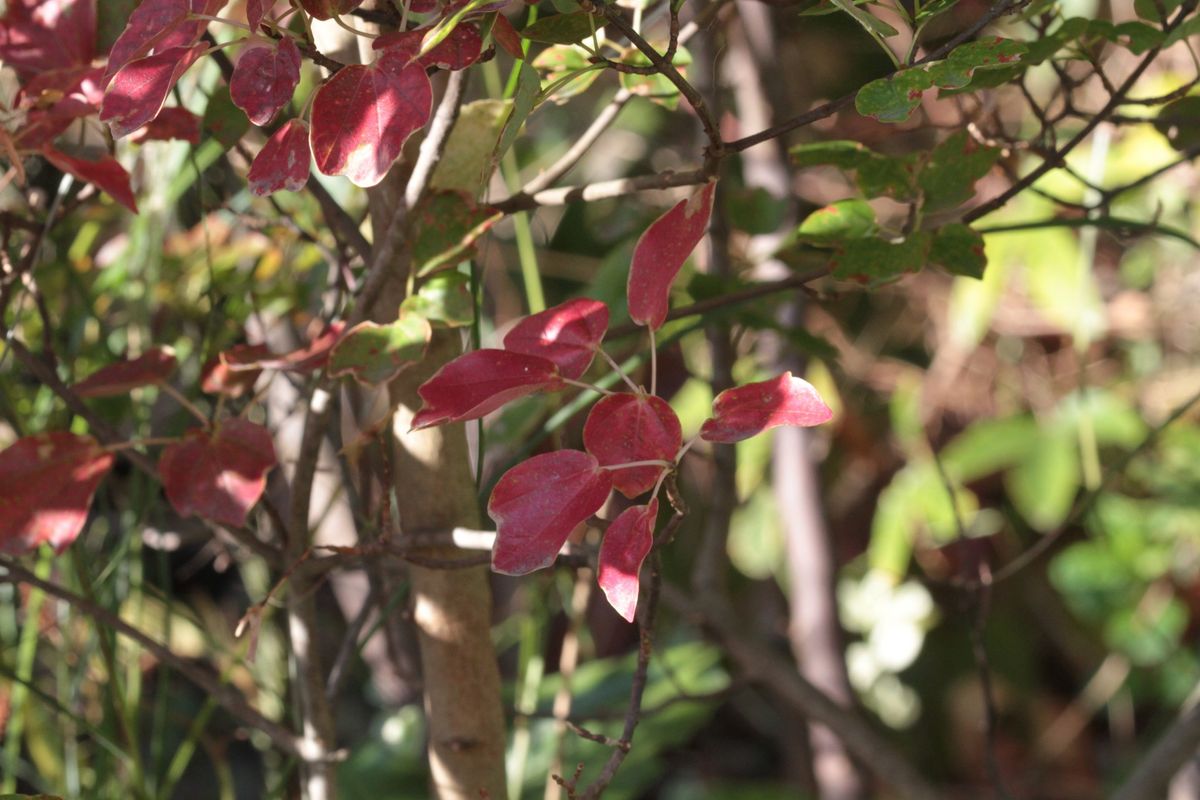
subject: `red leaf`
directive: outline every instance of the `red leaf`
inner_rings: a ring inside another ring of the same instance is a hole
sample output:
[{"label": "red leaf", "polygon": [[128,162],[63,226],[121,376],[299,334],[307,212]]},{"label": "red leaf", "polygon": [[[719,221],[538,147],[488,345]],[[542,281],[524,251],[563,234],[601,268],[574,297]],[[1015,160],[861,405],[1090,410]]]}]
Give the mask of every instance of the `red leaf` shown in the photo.
[{"label": "red leaf", "polygon": [[527,317],[515,325],[504,338],[504,346],[506,350],[544,357],[556,363],[562,376],[577,380],[589,367],[608,327],[609,315],[607,306],[600,301],[584,298],[578,298]]},{"label": "red leaf", "polygon": [[[676,415],[667,402],[656,396],[621,393],[604,397],[594,405],[584,426],[583,437],[585,448],[604,466],[647,460],[673,461],[682,444],[681,425]],[[631,499],[653,488],[664,468],[656,465],[613,470],[613,487]]]},{"label": "red leaf", "polygon": [[829,421],[832,417],[832,411],[822,400],[813,385],[787,372],[775,378],[722,391],[715,399],[713,405],[713,417],[703,423],[700,434],[703,439],[711,442],[732,443],[751,437],[771,428],[787,425],[809,427]]},{"label": "red leaf", "polygon": [[17,554],[33,549],[43,543],[50,543],[59,553],[76,539],[84,526],[94,492],[114,460],[93,438],[64,432],[55,432],[21,438],[0,453],[0,551]]},{"label": "red leaf", "polygon": [[562,450],[532,457],[509,470],[497,482],[488,504],[488,512],[498,526],[492,558],[492,568],[498,573],[521,575],[550,565],[574,528],[600,509],[607,499],[611,486],[611,476],[601,468],[593,457],[580,451]]},{"label": "red leaf", "polygon": [[250,190],[256,195],[264,196],[276,191],[299,191],[306,185],[310,172],[311,153],[309,147],[309,125],[301,119],[292,119],[273,134],[254,159],[248,174]]},{"label": "red leaf", "polygon": [[148,123],[158,115],[169,93],[179,78],[207,48],[202,44],[170,48],[153,55],[131,61],[116,74],[109,85],[101,106],[100,119],[110,125],[114,138],[121,138]]},{"label": "red leaf", "polygon": [[37,73],[61,70],[89,65],[95,54],[96,21],[94,0],[9,0],[5,14],[0,20],[0,60],[17,70],[21,77],[27,78]]},{"label": "red leaf", "polygon": [[289,102],[300,79],[301,56],[298,48],[290,37],[285,36],[275,45],[250,46],[243,51],[234,69],[229,86],[231,99],[235,105],[243,110],[255,125],[265,125]]},{"label": "red leaf", "polygon": [[[252,389],[262,370],[255,367],[260,359],[271,354],[267,345],[238,344],[208,360],[202,369],[200,379],[200,387],[203,392],[211,394],[223,394],[230,397],[239,397]],[[239,365],[243,369],[234,369]]]},{"label": "red leaf", "polygon": [[149,55],[180,47],[188,47],[197,41],[209,23],[204,20],[188,20],[191,13],[213,16],[224,4],[224,0],[143,0],[130,16],[125,28],[110,50],[103,83],[107,84],[114,75],[132,61]]},{"label": "red leaf", "polygon": [[189,431],[183,441],[165,448],[159,463],[159,473],[168,499],[178,513],[185,516],[191,514],[233,527],[242,526],[249,511],[261,496],[265,488],[265,475],[277,462],[270,433],[264,427],[239,419],[230,419],[223,422],[212,432],[197,428]]},{"label": "red leaf", "polygon": [[496,14],[492,30],[493,39],[510,55],[515,59],[525,59],[521,37],[504,14],[502,12]]},{"label": "red leaf", "polygon": [[326,365],[331,350],[341,337],[345,326],[344,321],[336,321],[331,323],[305,346],[289,353],[258,361],[256,366],[269,369],[296,371],[310,373],[322,368]]},{"label": "red leaf", "polygon": [[449,362],[418,388],[418,392],[425,404],[412,420],[412,430],[440,424],[480,418],[510,401],[543,390],[551,391],[563,388],[557,366],[548,359],[505,350],[483,349],[466,353]]},{"label": "red leaf", "polygon": [[48,161],[60,170],[95,185],[107,193],[116,201],[135,213],[138,211],[136,201],[130,186],[130,175],[114,158],[107,156],[95,161],[79,159],[53,149],[48,145],[40,152]]},{"label": "red leaf", "polygon": [[714,180],[702,187],[689,198],[680,202],[652,223],[639,239],[636,245],[628,278],[627,291],[630,318],[637,323],[657,330],[664,323],[668,310],[670,288],[681,267],[705,233],[711,213],[715,186]]},{"label": "red leaf", "polygon": [[201,132],[201,118],[185,108],[177,106],[163,108],[156,117],[132,135],[130,141],[137,143],[153,140],[183,140],[195,145],[199,145]]},{"label": "red leaf", "polygon": [[300,0],[301,7],[312,16],[321,20],[328,20],[335,16],[340,16],[344,15],[361,4],[363,0]]},{"label": "red leaf", "polygon": [[126,394],[136,388],[164,383],[176,369],[177,361],[171,348],[156,347],[149,350],[138,358],[125,360],[103,367],[71,387],[78,396],[87,398],[116,396]]},{"label": "red leaf", "polygon": [[344,175],[358,186],[367,187],[378,184],[398,157],[407,138],[427,121],[431,110],[432,89],[423,67],[410,61],[404,54],[387,49],[383,51],[377,60],[369,66],[353,65],[341,69],[316,91],[311,112],[311,144],[318,169],[326,175]]},{"label": "red leaf", "polygon": [[656,497],[647,505],[632,506],[624,511],[610,524],[605,533],[598,557],[598,583],[610,605],[627,621],[632,623],[635,619],[639,590],[640,569],[653,544],[653,534],[658,512],[658,502]]},{"label": "red leaf", "polygon": [[459,23],[444,40],[419,59],[420,63],[426,67],[433,66],[450,70],[461,70],[477,61],[482,51],[482,39],[476,26],[466,23]]},{"label": "red leaf", "polygon": [[246,7],[247,22],[252,32],[258,32],[262,20],[275,4],[275,0],[247,0]]}]

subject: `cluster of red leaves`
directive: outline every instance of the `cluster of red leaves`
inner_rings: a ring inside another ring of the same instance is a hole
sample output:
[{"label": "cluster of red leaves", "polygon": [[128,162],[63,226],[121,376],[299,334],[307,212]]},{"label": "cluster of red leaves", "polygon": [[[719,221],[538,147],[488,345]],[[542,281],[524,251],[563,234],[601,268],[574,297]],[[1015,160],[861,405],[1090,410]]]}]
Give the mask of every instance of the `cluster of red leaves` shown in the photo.
[{"label": "cluster of red leaves", "polygon": [[[519,575],[551,565],[571,533],[603,509],[614,489],[632,501],[654,490],[648,501],[625,509],[608,525],[599,554],[598,582],[613,608],[631,622],[636,612],[641,566],[652,548],[659,507],[657,493],[662,478],[675,468],[684,450],[680,422],[669,402],[640,390],[606,395],[591,408],[583,430],[584,451],[562,450],[537,455],[513,467],[498,480],[487,507],[498,528],[491,565],[497,572]],[[513,400],[536,392],[561,390],[583,376],[599,351],[609,322],[609,309],[598,300],[576,299],[523,319],[505,336],[503,349],[477,349],[448,363],[417,390],[425,404],[413,419],[413,428],[477,419]],[[633,256],[627,289],[631,318],[654,330],[666,320],[671,286],[678,272],[707,229],[716,185],[710,182],[655,221],[640,238]],[[767,381],[745,385],[721,393],[714,401],[712,417],[704,423],[699,437],[712,442],[733,443],[781,425],[817,425],[833,416],[811,385],[789,373]]]},{"label": "cluster of red leaves", "polygon": [[[0,552],[23,553],[48,542],[60,551],[77,538],[85,524],[94,493],[113,463],[115,448],[106,448],[91,437],[58,432],[23,437],[0,453]],[[264,427],[237,417],[188,429],[181,439],[163,447],[157,468],[167,499],[180,515],[192,514],[231,527],[240,527],[265,490],[266,474],[277,464],[271,433]],[[201,388],[206,393],[237,397],[247,393],[265,368],[310,373],[325,367],[344,329],[340,323],[332,325],[300,349],[275,355],[262,345],[238,345],[217,355],[202,369]],[[170,348],[152,348],[139,357],[109,364],[70,387],[77,396],[88,399],[123,396],[138,388],[165,385],[177,368],[176,358]]]}]

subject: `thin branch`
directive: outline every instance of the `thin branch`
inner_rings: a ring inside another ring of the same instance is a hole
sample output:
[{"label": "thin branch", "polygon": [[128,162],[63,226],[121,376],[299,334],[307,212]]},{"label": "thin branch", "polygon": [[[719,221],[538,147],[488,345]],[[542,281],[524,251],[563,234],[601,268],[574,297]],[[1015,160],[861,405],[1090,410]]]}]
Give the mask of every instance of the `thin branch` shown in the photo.
[{"label": "thin branch", "polygon": [[1200,704],[1193,703],[1159,738],[1137,765],[1127,780],[1112,796],[1112,800],[1144,800],[1148,798],[1165,797],[1170,780],[1188,760],[1194,757],[1200,744]]},{"label": "thin branch", "polygon": [[420,147],[419,153],[405,190],[405,205],[409,208],[415,207],[427,188],[430,179],[443,155],[450,132],[457,120],[462,103],[466,82],[467,70],[459,70],[451,73],[446,85],[442,98],[428,128],[427,134]]},{"label": "thin branch", "polygon": [[591,201],[616,198],[644,191],[657,190],[704,184],[710,179],[702,169],[682,172],[668,171],[647,175],[603,181],[590,184],[549,189],[532,193],[520,192],[492,205],[504,214],[546,206],[559,206],[578,201]]},{"label": "thin branch", "polygon": [[621,89],[614,96],[606,107],[596,116],[588,127],[562,156],[549,167],[529,181],[517,195],[531,196],[535,195],[551,186],[577,164],[604,132],[616,119],[624,107],[634,95],[625,89]]}]

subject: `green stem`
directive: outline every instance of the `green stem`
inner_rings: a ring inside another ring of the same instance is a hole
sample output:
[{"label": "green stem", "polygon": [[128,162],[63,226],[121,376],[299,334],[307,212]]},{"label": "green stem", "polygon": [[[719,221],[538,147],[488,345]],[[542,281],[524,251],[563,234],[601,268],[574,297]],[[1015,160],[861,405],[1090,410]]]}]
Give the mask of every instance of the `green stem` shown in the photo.
[{"label": "green stem", "polygon": [[[4,773],[0,788],[0,794],[7,794],[15,792],[22,737],[25,719],[24,706],[29,696],[26,684],[30,683],[39,639],[39,621],[45,594],[40,590],[35,588],[30,590],[17,651],[16,675],[18,679],[12,687],[9,700],[10,712],[5,732],[3,752]],[[35,567],[35,575],[44,580],[49,577],[52,561],[49,548],[42,548]]]}]

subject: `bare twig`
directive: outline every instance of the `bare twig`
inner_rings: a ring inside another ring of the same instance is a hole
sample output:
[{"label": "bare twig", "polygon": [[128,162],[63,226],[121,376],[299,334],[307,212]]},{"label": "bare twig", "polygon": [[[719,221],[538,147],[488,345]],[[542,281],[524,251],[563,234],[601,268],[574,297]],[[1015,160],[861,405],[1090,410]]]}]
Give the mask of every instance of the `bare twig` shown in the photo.
[{"label": "bare twig", "polygon": [[405,190],[405,205],[409,208],[415,207],[427,188],[429,181],[443,154],[451,130],[458,117],[466,85],[467,70],[451,72],[441,100],[431,121]]}]

